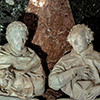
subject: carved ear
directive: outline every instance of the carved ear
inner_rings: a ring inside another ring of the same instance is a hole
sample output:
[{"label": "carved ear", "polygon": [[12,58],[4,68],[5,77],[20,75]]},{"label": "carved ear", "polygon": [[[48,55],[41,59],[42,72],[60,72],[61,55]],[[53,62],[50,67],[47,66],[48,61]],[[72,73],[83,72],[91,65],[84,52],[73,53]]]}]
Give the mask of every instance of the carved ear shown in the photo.
[{"label": "carved ear", "polygon": [[71,36],[70,33],[67,37],[67,41],[71,44],[72,43],[71,40]]}]

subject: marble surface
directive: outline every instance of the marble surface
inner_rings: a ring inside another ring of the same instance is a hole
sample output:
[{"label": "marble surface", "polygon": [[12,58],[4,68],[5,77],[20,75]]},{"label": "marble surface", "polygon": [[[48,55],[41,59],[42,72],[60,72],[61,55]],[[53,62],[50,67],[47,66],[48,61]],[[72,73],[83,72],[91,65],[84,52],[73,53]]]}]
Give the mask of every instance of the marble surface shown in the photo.
[{"label": "marble surface", "polygon": [[52,69],[55,64],[64,53],[70,49],[70,46],[67,41],[66,43],[66,38],[68,34],[68,32],[72,27],[74,25],[74,21],[71,10],[68,0],[56,0],[58,1],[54,0],[48,0],[43,7],[38,7],[34,5],[30,2],[29,4],[26,12],[33,13],[37,15],[38,15],[39,20],[38,21],[38,26],[32,42],[33,43],[40,46],[44,52],[46,52],[48,56],[47,58],[47,62],[49,69]]}]

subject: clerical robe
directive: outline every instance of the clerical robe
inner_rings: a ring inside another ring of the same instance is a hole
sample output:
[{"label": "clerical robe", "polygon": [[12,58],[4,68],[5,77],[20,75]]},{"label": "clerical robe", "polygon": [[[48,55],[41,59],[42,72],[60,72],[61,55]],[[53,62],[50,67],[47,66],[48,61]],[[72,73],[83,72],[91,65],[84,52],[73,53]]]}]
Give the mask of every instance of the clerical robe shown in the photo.
[{"label": "clerical robe", "polygon": [[[49,86],[55,90],[57,90],[61,89],[64,93],[68,95],[72,98],[80,100],[87,100],[85,90],[86,90],[92,87],[97,84],[100,84],[100,76],[99,78],[100,70],[100,53],[97,52],[93,50],[93,48],[92,43],[88,48],[88,49],[83,52],[79,54],[78,54],[73,50],[68,54],[63,56],[57,63],[54,67],[49,76]],[[88,79],[83,76],[82,78],[82,76],[78,76],[74,77],[72,75],[72,71],[70,69],[74,67],[78,67],[76,66],[87,66],[91,68],[93,72],[93,78]],[[63,74],[64,72],[68,72],[67,73],[64,77]]]},{"label": "clerical robe", "polygon": [[5,44],[4,46],[0,46],[0,94],[12,96],[15,96],[23,98],[38,96],[43,94],[45,89],[45,74],[41,64],[41,60],[40,59],[35,52],[31,49],[27,47],[25,47],[23,51],[22,51],[19,56],[10,46],[10,44]]}]

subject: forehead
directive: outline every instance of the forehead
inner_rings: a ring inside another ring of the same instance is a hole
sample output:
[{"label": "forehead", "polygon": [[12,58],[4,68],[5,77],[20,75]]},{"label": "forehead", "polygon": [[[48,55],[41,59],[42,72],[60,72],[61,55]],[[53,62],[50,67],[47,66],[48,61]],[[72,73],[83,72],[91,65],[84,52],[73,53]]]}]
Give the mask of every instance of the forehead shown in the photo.
[{"label": "forehead", "polygon": [[12,32],[25,32],[27,30],[21,29],[13,29],[9,32],[11,33]]},{"label": "forehead", "polygon": [[13,23],[9,24],[6,30],[6,33],[11,33],[13,31],[28,31],[27,27],[23,24],[21,23]]},{"label": "forehead", "polygon": [[9,36],[10,39],[17,39],[26,38],[27,36],[26,37],[26,32],[23,30],[17,30],[19,29],[10,31]]},{"label": "forehead", "polygon": [[22,35],[26,34],[26,31],[24,30],[18,29],[14,29],[9,32],[9,33],[13,35],[16,34],[21,34],[19,35],[24,34]]},{"label": "forehead", "polygon": [[81,28],[74,28],[70,31],[69,35],[70,33],[71,37],[76,36],[83,36],[84,35],[85,37],[85,29]]}]

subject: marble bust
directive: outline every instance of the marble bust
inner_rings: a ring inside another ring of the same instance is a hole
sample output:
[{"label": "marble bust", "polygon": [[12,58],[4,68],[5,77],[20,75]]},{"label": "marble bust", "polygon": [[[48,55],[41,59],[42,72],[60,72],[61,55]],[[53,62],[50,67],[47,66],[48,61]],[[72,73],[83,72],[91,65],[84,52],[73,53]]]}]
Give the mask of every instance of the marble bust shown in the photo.
[{"label": "marble bust", "polygon": [[[9,96],[13,96],[24,99],[31,100],[29,99],[36,97],[34,96],[39,96],[43,94],[45,89],[45,74],[41,64],[41,60],[40,59],[35,52],[31,49],[25,46],[25,43],[27,39],[28,33],[29,35],[28,30],[25,24],[19,21],[16,21],[9,24],[6,30],[6,38],[8,42],[8,43],[2,46],[0,46],[0,95]],[[36,99],[31,99],[34,100]]]},{"label": "marble bust", "polygon": [[[67,39],[70,44],[71,44],[73,48],[70,53],[63,56],[56,64],[51,72],[49,76],[49,85],[52,89],[57,90],[61,89],[65,94],[70,96],[70,99],[70,100],[93,100],[97,100],[97,96],[99,96],[100,94],[100,58],[100,53],[93,50],[92,40],[94,39],[93,37],[93,33],[90,28],[89,28],[83,24],[79,24],[74,26],[73,27],[70,31]],[[58,99],[61,100],[69,100],[69,99],[65,98],[66,99]]]}]

